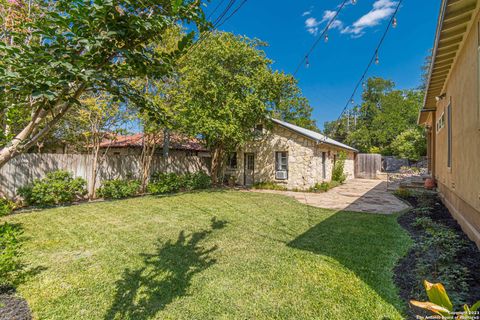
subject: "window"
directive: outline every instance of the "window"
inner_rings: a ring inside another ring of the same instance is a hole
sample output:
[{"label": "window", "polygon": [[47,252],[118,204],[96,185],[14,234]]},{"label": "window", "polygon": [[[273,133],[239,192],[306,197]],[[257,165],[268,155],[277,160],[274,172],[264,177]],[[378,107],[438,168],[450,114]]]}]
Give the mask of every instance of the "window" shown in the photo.
[{"label": "window", "polygon": [[264,128],[263,124],[257,124],[254,128],[253,132],[256,137],[258,137],[262,136],[264,129]]},{"label": "window", "polygon": [[445,124],[445,116],[443,112],[442,114],[438,120],[436,125],[436,129],[437,133],[442,129],[444,128]]},{"label": "window", "polygon": [[228,168],[231,169],[236,169],[237,167],[237,153],[235,152],[233,152],[228,155],[227,164]]},{"label": "window", "polygon": [[276,171],[287,171],[288,169],[288,153],[286,152],[276,152]]},{"label": "window", "polygon": [[448,124],[447,133],[447,150],[448,154],[447,159],[447,164],[448,168],[451,168],[452,160],[452,120],[451,101],[447,107],[447,122],[448,120],[447,126]]},{"label": "window", "polygon": [[322,152],[322,175],[323,179],[326,179],[326,152]]},{"label": "window", "polygon": [[276,152],[275,155],[275,168],[276,170],[275,175],[275,179],[280,180],[287,180],[288,178],[288,153],[286,152]]}]

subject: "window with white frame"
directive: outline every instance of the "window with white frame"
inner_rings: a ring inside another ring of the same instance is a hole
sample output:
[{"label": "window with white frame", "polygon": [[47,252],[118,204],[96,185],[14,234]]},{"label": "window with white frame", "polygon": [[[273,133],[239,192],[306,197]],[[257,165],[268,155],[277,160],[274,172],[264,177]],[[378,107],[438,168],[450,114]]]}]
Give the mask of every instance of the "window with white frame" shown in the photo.
[{"label": "window with white frame", "polygon": [[276,178],[279,179],[287,179],[288,177],[288,152],[282,151],[275,153],[275,160]]}]

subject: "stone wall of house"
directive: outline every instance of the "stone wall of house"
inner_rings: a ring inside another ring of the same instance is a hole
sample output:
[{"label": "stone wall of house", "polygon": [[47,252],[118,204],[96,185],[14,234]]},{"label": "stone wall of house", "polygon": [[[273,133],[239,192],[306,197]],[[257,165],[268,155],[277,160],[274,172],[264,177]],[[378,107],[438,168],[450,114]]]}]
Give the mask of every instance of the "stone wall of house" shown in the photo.
[{"label": "stone wall of house", "polygon": [[[234,176],[237,184],[244,185],[244,175],[245,153],[255,153],[254,182],[262,182],[271,181],[291,189],[305,190],[319,182],[331,180],[335,153],[338,154],[343,150],[327,144],[318,144],[314,141],[295,132],[278,125],[274,125],[272,129],[256,140],[245,145],[237,151],[237,168],[233,169],[227,169],[226,174]],[[279,180],[275,179],[275,152],[288,151],[288,180]],[[349,151],[345,163],[345,172],[349,180],[354,177],[354,153]],[[322,152],[326,152],[325,175],[323,171],[322,156]]]}]

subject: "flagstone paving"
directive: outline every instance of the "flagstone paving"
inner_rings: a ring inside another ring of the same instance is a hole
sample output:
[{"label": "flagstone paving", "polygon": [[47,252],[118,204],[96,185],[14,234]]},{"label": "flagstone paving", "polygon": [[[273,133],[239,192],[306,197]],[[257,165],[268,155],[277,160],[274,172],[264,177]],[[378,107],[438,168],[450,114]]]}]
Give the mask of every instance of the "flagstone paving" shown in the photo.
[{"label": "flagstone paving", "polygon": [[392,214],[410,208],[407,204],[400,200],[391,193],[387,191],[387,186],[385,181],[379,180],[357,179],[349,180],[344,184],[328,191],[324,193],[316,193],[269,190],[251,190],[257,192],[281,194],[292,197],[302,203],[316,207],[339,210],[376,213],[381,214]]}]

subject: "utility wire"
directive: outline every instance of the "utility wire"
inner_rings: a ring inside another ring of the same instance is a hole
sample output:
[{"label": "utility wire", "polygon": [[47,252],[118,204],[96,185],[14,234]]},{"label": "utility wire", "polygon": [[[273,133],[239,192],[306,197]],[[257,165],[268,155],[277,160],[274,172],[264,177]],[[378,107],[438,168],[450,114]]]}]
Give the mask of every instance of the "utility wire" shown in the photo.
[{"label": "utility wire", "polygon": [[346,110],[353,100],[355,96],[358,89],[363,82],[370,68],[374,62],[378,59],[378,55],[380,48],[384,41],[388,32],[393,24],[395,18],[403,0],[399,0],[398,4],[388,23],[386,28],[367,66],[359,80],[356,85],[351,95],[337,120],[336,119],[336,124],[335,129],[332,135],[335,135],[337,132],[339,127],[339,123]]},{"label": "utility wire", "polygon": [[214,9],[209,15],[207,18],[207,20],[211,20],[210,19],[222,5],[225,1],[226,0],[221,0]]},{"label": "utility wire", "polygon": [[299,71],[302,66],[307,60],[308,63],[308,59],[310,55],[314,50],[318,44],[324,37],[327,33],[330,27],[334,22],[346,4],[346,3],[351,0],[344,0],[335,13],[335,14],[330,20],[318,38],[307,52],[297,67],[294,73],[293,72],[294,77]]},{"label": "utility wire", "polygon": [[187,56],[197,48],[201,43],[215,32],[217,28],[218,28],[224,24],[238,12],[248,0],[244,0],[224,19],[223,19],[227,14],[230,9],[237,0],[231,0],[227,6],[224,10],[215,21],[213,26],[213,30],[210,30],[200,35],[199,39],[186,51],[184,55],[181,56],[180,60],[184,59]]}]

